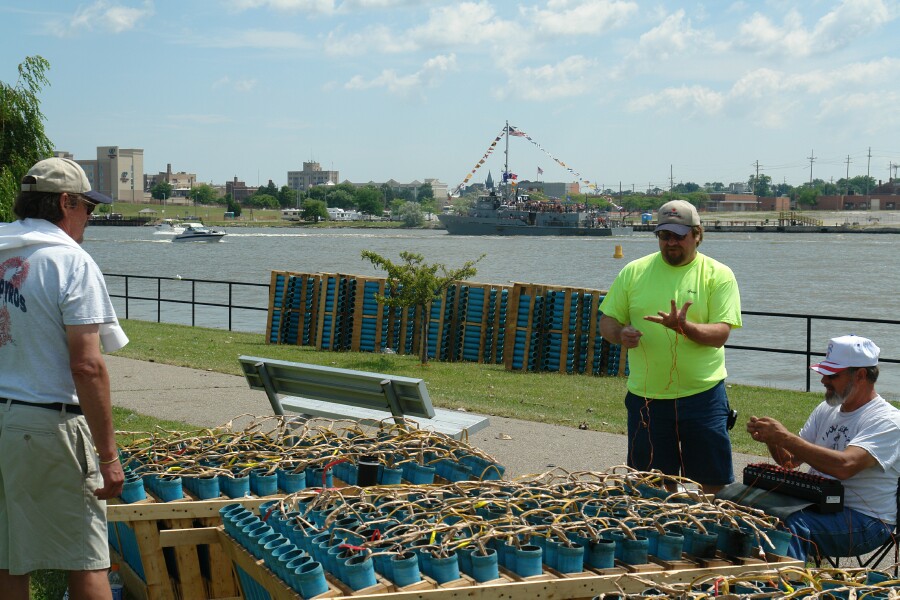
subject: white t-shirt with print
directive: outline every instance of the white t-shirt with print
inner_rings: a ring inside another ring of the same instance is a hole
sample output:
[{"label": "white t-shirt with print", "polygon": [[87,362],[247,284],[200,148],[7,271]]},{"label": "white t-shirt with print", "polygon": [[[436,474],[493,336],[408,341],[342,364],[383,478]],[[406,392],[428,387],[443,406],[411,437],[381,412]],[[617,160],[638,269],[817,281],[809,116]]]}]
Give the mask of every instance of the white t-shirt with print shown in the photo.
[{"label": "white t-shirt with print", "polygon": [[73,325],[117,323],[115,312],[108,294],[102,273],[92,258],[77,244],[56,226],[43,220],[28,219],[0,226],[0,366],[0,397],[40,403],[77,403],[78,399],[70,367],[66,326]]},{"label": "white t-shirt with print", "polygon": [[[830,449],[841,451],[850,445],[862,448],[877,460],[878,464],[842,481],[845,492],[845,506],[893,525],[897,518],[896,498],[898,479],[900,475],[900,410],[878,396],[859,408],[850,412],[841,412],[840,407],[831,407],[825,401],[816,407],[799,433],[800,437],[809,442]],[[810,467],[810,473],[829,476]]]}]

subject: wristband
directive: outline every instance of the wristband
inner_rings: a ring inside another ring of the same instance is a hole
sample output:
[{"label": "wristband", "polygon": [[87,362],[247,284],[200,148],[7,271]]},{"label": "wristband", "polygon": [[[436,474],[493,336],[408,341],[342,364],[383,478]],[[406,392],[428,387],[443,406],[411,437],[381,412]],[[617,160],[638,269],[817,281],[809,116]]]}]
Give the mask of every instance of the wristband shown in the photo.
[{"label": "wristband", "polygon": [[101,465],[105,465],[112,464],[119,461],[119,456],[117,455],[112,459],[108,460],[104,461],[105,460],[99,460],[99,464]]}]

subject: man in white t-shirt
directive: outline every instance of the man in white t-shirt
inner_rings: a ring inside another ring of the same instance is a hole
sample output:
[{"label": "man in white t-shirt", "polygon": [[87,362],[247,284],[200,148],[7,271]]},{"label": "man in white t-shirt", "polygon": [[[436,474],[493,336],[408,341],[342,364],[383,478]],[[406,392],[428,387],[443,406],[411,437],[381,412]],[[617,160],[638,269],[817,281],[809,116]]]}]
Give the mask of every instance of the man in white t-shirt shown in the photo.
[{"label": "man in white t-shirt", "polygon": [[26,600],[29,596],[29,573],[43,568],[68,571],[68,587],[73,599],[110,600],[111,594],[106,571],[110,565],[105,501],[120,494],[124,480],[113,429],[109,376],[100,350],[115,351],[128,341],[121,331],[99,267],[80,246],[91,213],[98,204],[110,204],[112,199],[93,190],[81,166],[67,158],[49,158],[34,165],[23,179],[13,207],[17,221],[0,225],[0,454],[0,595],[3,599]]},{"label": "man in white t-shirt", "polygon": [[900,411],[882,398],[875,390],[880,349],[869,339],[852,334],[830,339],[825,360],[810,367],[822,375],[821,381],[826,390],[825,400],[815,408],[798,435],[793,435],[776,419],[751,417],[746,429],[756,441],[766,443],[772,456],[781,466],[793,469],[806,462],[812,473],[841,480],[844,487],[844,511],[824,515],[808,509],[792,514],[785,523],[794,535],[788,554],[801,560],[818,552],[819,556],[855,556],[874,550],[889,538],[897,522],[897,495],[900,470]]}]

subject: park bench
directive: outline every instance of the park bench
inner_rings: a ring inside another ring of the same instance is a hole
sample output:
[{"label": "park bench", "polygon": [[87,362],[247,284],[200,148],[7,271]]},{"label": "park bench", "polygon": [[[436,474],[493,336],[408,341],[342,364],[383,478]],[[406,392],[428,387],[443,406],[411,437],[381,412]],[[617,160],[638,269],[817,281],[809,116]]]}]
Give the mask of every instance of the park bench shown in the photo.
[{"label": "park bench", "polygon": [[284,416],[285,410],[308,416],[335,419],[350,419],[368,425],[378,424],[390,418],[399,423],[404,419],[423,429],[436,431],[457,439],[486,427],[490,421],[484,416],[465,412],[434,408],[423,379],[413,378],[240,355],[239,362],[249,385],[252,389],[265,391],[275,414]]}]

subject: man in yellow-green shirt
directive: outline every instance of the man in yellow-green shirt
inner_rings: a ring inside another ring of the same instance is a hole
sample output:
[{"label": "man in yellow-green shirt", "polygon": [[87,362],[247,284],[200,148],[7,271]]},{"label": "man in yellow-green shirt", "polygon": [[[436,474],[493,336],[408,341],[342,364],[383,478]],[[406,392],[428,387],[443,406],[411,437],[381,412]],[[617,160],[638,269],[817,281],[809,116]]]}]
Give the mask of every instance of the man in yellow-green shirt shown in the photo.
[{"label": "man in yellow-green shirt", "polygon": [[733,480],[731,446],[727,428],[729,408],[724,382],[726,376],[724,347],[732,328],[742,326],[739,291],[734,275],[728,267],[697,251],[704,236],[697,210],[687,201],[673,200],[659,208],[658,224],[655,229],[660,251],[629,263],[618,275],[601,305],[601,333],[604,339],[628,349],[630,371],[625,402],[628,409],[628,465],[639,470],[657,469],[668,474],[685,476],[700,483],[705,493],[713,493]]}]

